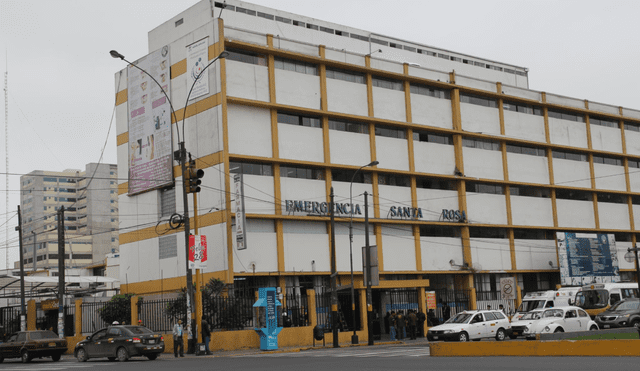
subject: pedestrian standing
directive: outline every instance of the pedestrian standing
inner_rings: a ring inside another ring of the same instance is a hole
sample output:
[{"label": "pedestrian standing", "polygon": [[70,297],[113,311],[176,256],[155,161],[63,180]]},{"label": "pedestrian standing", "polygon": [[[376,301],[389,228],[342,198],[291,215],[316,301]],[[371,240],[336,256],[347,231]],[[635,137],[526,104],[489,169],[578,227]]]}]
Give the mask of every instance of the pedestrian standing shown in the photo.
[{"label": "pedestrian standing", "polygon": [[424,337],[424,325],[426,321],[426,316],[422,311],[418,311],[417,315],[418,321],[418,337]]},{"label": "pedestrian standing", "polygon": [[403,340],[406,336],[406,322],[405,317],[402,312],[403,311],[399,311],[396,318],[397,328],[398,332],[397,333],[398,340]]},{"label": "pedestrian standing", "polygon": [[390,314],[391,313],[387,312],[384,318],[384,323],[385,333],[388,334],[389,334],[390,328],[389,320],[390,316]]},{"label": "pedestrian standing", "polygon": [[211,332],[209,325],[205,318],[203,318],[202,321],[201,325],[202,337],[205,343],[206,354],[208,355],[212,354],[209,347]]},{"label": "pedestrian standing", "polygon": [[[184,353],[183,334],[184,330],[182,324],[182,320],[178,320],[178,323],[175,324],[173,328],[173,337],[174,355],[177,359],[178,355],[184,358]],[[178,353],[178,348],[180,349]]]},{"label": "pedestrian standing", "polygon": [[443,317],[443,321],[446,322],[451,316],[451,309],[448,304],[441,299],[440,302],[442,305]]},{"label": "pedestrian standing", "polygon": [[408,321],[409,331],[411,341],[412,340],[416,340],[417,324],[418,320],[416,315],[413,310],[409,310],[409,313],[407,317]]},{"label": "pedestrian standing", "polygon": [[391,311],[390,318],[389,316],[390,334],[390,338],[391,342],[396,340],[397,320],[395,311]]}]

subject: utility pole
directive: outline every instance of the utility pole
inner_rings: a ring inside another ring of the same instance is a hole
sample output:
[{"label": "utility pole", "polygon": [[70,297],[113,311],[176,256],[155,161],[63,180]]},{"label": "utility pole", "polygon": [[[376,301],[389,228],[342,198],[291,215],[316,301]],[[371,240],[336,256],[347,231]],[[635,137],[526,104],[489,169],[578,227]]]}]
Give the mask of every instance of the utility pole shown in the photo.
[{"label": "utility pole", "polygon": [[64,337],[64,304],[65,282],[65,248],[64,225],[64,206],[61,206],[58,215],[58,221],[57,225],[58,233],[58,275],[59,279],[58,296],[58,335],[62,340]]},{"label": "utility pole", "polygon": [[368,345],[374,345],[373,339],[372,316],[372,281],[371,262],[371,258],[369,236],[368,202],[368,194],[365,190],[364,195],[365,223],[365,246],[366,256],[365,260],[366,268],[366,276],[367,280],[366,285],[366,293],[367,315],[368,337]]},{"label": "utility pole", "polygon": [[26,331],[26,316],[25,301],[25,297],[24,274],[25,276],[24,267],[24,257],[22,235],[22,223],[21,210],[18,204],[18,225],[15,229],[19,232],[19,243],[20,275],[20,283],[21,305],[21,322],[20,320],[21,331]]},{"label": "utility pole", "polygon": [[33,245],[33,271],[36,272],[37,268],[36,269],[37,253],[37,247],[36,249],[37,244],[36,243],[37,239],[37,235],[35,231],[31,231],[34,240]]},{"label": "utility pole", "polygon": [[331,310],[332,326],[333,348],[339,348],[338,327],[338,309],[337,286],[336,256],[335,241],[335,217],[334,192],[333,187],[331,187],[330,194],[330,219],[331,239],[330,243],[331,253],[331,275],[330,279],[331,287]]}]

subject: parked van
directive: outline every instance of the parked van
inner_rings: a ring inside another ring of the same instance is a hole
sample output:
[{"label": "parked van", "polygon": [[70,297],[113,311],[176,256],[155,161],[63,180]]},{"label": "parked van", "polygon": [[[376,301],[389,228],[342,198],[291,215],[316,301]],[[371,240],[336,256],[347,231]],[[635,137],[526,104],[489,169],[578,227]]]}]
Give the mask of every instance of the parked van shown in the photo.
[{"label": "parked van", "polygon": [[628,282],[626,283],[600,283],[583,286],[581,291],[576,294],[575,299],[575,305],[583,309],[593,318],[598,314],[604,312],[612,305],[621,300],[640,297],[637,283]]},{"label": "parked van", "polygon": [[540,291],[528,293],[525,295],[512,320],[519,320],[524,314],[536,309],[542,309],[554,307],[565,307],[573,304],[576,293],[577,293],[583,289],[580,287],[565,287],[555,290]]}]

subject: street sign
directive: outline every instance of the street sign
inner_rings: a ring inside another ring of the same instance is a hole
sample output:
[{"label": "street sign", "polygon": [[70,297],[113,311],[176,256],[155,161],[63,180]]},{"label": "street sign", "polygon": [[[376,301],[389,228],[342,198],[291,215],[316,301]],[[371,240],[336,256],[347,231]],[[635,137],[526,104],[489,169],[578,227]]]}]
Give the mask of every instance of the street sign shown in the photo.
[{"label": "street sign", "polygon": [[500,286],[501,296],[502,300],[514,300],[516,297],[516,283],[514,277],[500,278]]},{"label": "street sign", "polygon": [[207,244],[205,235],[189,235],[189,269],[201,269],[207,267]]}]

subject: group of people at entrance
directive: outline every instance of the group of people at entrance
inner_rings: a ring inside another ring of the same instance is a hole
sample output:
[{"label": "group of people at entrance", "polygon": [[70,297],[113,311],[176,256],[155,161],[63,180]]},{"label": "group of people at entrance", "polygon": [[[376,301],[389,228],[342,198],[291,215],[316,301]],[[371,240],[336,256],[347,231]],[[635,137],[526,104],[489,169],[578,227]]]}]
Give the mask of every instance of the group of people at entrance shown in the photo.
[{"label": "group of people at entrance", "polygon": [[[184,345],[183,340],[184,328],[182,324],[182,320],[178,320],[178,322],[174,325],[172,333],[173,335],[173,348],[175,357],[184,357]],[[203,317],[200,328],[205,347],[205,354],[209,355],[212,354],[209,347],[209,344],[211,336],[211,330],[209,325],[207,321]],[[195,321],[191,322],[195,324]]]},{"label": "group of people at entrance", "polygon": [[402,340],[406,338],[408,333],[411,340],[415,340],[417,336],[424,337],[424,324],[426,320],[426,317],[424,313],[409,309],[406,314],[401,309],[397,313],[394,311],[388,312],[384,322],[388,322],[388,332],[392,341],[397,339]]}]

